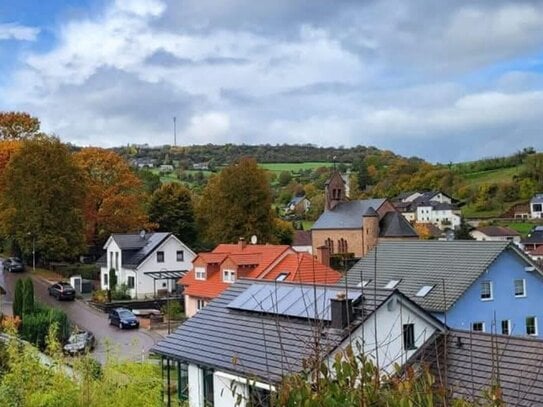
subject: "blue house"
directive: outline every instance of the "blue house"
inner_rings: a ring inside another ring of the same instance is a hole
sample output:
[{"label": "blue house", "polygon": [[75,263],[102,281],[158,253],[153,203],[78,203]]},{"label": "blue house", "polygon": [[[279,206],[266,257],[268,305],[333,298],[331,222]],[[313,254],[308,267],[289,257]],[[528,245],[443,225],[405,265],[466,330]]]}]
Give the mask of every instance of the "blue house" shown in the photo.
[{"label": "blue house", "polygon": [[346,275],[349,285],[357,285],[370,296],[373,288],[396,288],[426,310],[452,328],[510,335],[543,337],[543,312],[543,273],[534,262],[511,242],[474,241],[441,241],[407,240],[402,241],[384,241],[358,262]]}]

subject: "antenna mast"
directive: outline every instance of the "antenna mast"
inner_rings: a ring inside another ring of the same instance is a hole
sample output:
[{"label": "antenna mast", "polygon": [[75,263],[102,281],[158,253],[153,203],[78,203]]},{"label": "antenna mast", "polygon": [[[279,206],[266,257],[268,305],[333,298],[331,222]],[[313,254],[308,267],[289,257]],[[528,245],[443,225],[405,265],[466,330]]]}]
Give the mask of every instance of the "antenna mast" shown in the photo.
[{"label": "antenna mast", "polygon": [[173,119],[174,135],[174,146],[178,145],[176,143],[176,116],[174,116]]}]

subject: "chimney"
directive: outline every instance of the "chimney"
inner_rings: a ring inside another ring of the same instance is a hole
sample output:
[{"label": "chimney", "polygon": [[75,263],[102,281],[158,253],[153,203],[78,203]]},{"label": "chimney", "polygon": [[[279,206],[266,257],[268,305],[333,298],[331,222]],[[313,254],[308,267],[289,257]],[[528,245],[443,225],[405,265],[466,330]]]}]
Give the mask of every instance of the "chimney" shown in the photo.
[{"label": "chimney", "polygon": [[242,237],[240,237],[238,243],[238,248],[239,250],[243,250],[246,246],[247,244],[244,238]]},{"label": "chimney", "polygon": [[347,299],[344,292],[339,292],[336,297],[331,299],[331,327],[337,329],[343,329],[347,327],[353,320],[353,314],[352,299]]},{"label": "chimney", "polygon": [[317,247],[317,261],[326,266],[330,267],[330,252],[328,247],[324,245],[322,246]]}]

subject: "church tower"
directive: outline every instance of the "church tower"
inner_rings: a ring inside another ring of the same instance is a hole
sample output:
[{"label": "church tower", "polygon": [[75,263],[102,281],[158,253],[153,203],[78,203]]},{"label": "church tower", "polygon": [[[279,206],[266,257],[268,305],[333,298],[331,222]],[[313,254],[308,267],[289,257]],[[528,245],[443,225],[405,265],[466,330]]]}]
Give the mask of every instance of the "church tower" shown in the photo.
[{"label": "church tower", "polygon": [[346,201],[346,187],[345,182],[338,171],[334,170],[329,179],[325,185],[325,210],[332,210],[337,204],[341,202]]}]

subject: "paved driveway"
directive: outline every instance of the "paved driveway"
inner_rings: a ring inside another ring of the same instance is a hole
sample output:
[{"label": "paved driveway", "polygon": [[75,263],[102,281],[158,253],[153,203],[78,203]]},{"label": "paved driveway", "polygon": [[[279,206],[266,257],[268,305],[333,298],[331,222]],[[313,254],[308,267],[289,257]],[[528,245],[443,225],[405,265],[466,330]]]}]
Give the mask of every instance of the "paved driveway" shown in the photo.
[{"label": "paved driveway", "polygon": [[[124,359],[139,360],[147,357],[149,348],[162,337],[155,332],[143,329],[131,330],[124,330],[108,325],[107,315],[90,307],[82,301],[59,301],[49,296],[47,291],[48,283],[39,277],[33,276],[34,288],[36,300],[54,307],[62,309],[73,323],[84,329],[92,331],[97,339],[97,346],[93,353],[95,359],[101,362],[105,361],[108,353],[117,355]],[[4,303],[4,310],[11,314],[11,307],[15,283],[20,278],[31,276],[30,272],[18,273],[7,273],[0,266],[0,285],[6,289],[7,293]]]}]

